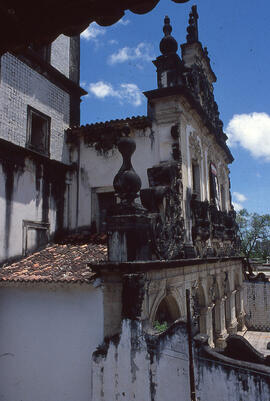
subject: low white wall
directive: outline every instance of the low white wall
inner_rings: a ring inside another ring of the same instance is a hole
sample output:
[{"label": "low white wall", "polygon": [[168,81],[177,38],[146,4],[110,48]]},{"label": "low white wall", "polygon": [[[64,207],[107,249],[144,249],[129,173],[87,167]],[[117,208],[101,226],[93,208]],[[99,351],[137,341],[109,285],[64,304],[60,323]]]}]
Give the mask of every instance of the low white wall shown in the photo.
[{"label": "low white wall", "polygon": [[92,388],[92,401],[110,401],[114,400],[123,401],[129,401],[133,400],[144,401],[163,401],[167,400],[174,401],[189,401],[190,397],[187,335],[182,326],[165,335],[147,337],[143,331],[140,323],[128,320],[124,320],[122,326],[122,332],[119,338],[115,338],[108,344],[103,344],[103,347],[93,355]]},{"label": "low white wall", "polygon": [[0,401],[90,401],[91,355],[103,338],[103,323],[102,292],[89,285],[55,285],[51,284],[31,286],[21,284],[16,288],[1,288],[0,297],[0,372]]},{"label": "low white wall", "polygon": [[216,362],[201,358],[203,359],[195,360],[196,388],[196,395],[198,400],[205,401],[243,401],[268,401],[270,397],[269,374],[260,373],[256,373],[253,366],[259,366],[254,364],[250,364],[250,368],[238,368],[229,363]]},{"label": "low white wall", "polygon": [[[190,386],[189,356],[187,331],[184,324],[177,323],[166,332],[158,336],[147,336],[143,331],[139,322],[124,320],[122,326],[122,332],[119,338],[115,337],[109,342],[105,342],[93,356],[92,391],[92,400],[99,401],[129,401],[133,400],[144,401],[191,401]],[[223,362],[221,354],[215,353],[216,361],[208,355],[204,355],[200,346],[194,350],[194,372],[196,400],[201,401],[268,401],[270,393],[269,370],[266,366],[240,362],[228,357]]]},{"label": "low white wall", "polygon": [[270,331],[270,282],[251,282],[247,281],[243,283],[244,285],[244,297],[246,317],[246,326],[250,329],[261,331]]}]

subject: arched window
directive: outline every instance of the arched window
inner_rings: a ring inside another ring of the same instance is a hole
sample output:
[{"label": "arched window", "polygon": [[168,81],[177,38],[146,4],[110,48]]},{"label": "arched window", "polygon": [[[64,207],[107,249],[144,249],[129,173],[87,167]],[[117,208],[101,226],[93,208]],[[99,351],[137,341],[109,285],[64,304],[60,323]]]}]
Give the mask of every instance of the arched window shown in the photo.
[{"label": "arched window", "polygon": [[222,183],[220,187],[221,197],[221,210],[224,211],[226,210],[226,200],[225,189],[223,184]]},{"label": "arched window", "polygon": [[218,182],[217,171],[216,167],[211,161],[210,166],[209,178],[210,180],[210,200],[215,204],[218,209],[220,209],[220,205],[219,188]]},{"label": "arched window", "polygon": [[194,192],[197,196],[197,200],[200,200],[201,198],[200,172],[200,170],[198,162],[195,160],[193,161],[192,162],[192,184],[193,194]]},{"label": "arched window", "polygon": [[161,325],[165,323],[166,323],[168,327],[170,325],[180,318],[180,312],[179,307],[175,299],[172,295],[169,295],[164,298],[163,298],[158,307],[155,315],[154,322],[154,326],[156,321],[157,322]]}]

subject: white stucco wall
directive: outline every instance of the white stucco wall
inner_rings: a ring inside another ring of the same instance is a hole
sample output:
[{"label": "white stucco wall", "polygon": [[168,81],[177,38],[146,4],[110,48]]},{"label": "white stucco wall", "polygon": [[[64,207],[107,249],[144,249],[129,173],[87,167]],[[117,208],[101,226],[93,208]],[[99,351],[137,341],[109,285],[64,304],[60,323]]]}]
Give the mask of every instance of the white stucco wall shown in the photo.
[{"label": "white stucco wall", "polygon": [[[188,358],[188,349],[187,334],[181,327],[172,334],[165,335],[158,339],[153,336],[148,348],[146,339],[140,324],[128,320],[124,320],[122,326],[122,330],[118,344],[111,342],[106,355],[100,356],[93,355],[92,386],[92,400],[99,401],[108,401],[115,400],[124,401],[128,400],[149,401],[163,401],[167,400],[174,401],[190,401],[190,396]],[[151,357],[151,350],[153,353]]]},{"label": "white stucco wall", "polygon": [[[190,386],[190,356],[188,346],[187,330],[183,324],[179,327],[176,323],[174,328],[158,336],[146,337],[138,322],[123,320],[122,330],[118,343],[114,340],[109,343],[108,350],[105,346],[100,354],[93,354],[92,399],[99,401],[108,401],[113,400],[124,401],[128,400],[149,401],[191,401]],[[268,401],[270,392],[269,379],[266,366],[249,363],[244,366],[239,366],[235,360],[228,358],[224,362],[216,352],[217,362],[206,356],[201,355],[200,349],[193,349],[193,368],[195,384],[194,388],[197,401]],[[261,366],[261,371],[254,370]]]},{"label": "white stucco wall", "polygon": [[255,364],[250,364],[250,368],[240,368],[232,365],[233,360],[229,359],[226,363],[210,361],[209,359],[200,358],[195,361],[195,373],[197,381],[196,391],[197,399],[202,401],[206,400],[225,401],[268,401],[270,397],[269,374],[259,373],[253,370]]},{"label": "white stucco wall", "polygon": [[70,58],[69,60],[70,52],[70,38],[64,35],[60,35],[51,45],[51,59],[50,61],[51,65],[57,69],[63,74],[67,77],[69,77],[69,64]]},{"label": "white stucco wall", "polygon": [[[58,229],[64,228],[68,227],[68,215],[67,217],[68,205],[67,192],[58,194],[55,193],[60,183],[52,182],[52,176],[47,176],[48,166],[40,164],[25,157],[24,165],[18,168],[14,165],[10,171],[6,171],[2,166],[2,162],[0,159],[0,263],[5,260],[23,255],[23,251],[25,247],[25,239],[23,232],[23,221],[29,221],[38,223],[48,223],[48,238]],[[63,221],[63,227],[57,227],[57,207]],[[45,177],[38,177],[39,172],[45,172]],[[28,252],[33,250],[37,246],[26,248]],[[59,208],[60,203],[64,204],[64,209]],[[62,187],[65,188],[65,180]],[[46,185],[47,191],[43,191]],[[39,246],[44,244],[36,244]]]},{"label": "white stucco wall", "polygon": [[[83,140],[81,141],[80,160],[80,181],[79,204],[79,226],[84,226],[91,223],[91,189],[98,187],[112,187],[114,178],[122,164],[122,157],[118,150],[114,149],[105,155],[100,154],[92,147],[85,145]],[[157,133],[154,132],[154,139],[151,139],[149,129],[147,129],[144,134],[142,131],[136,131],[134,137],[136,144],[136,150],[132,157],[132,163],[136,173],[140,176],[142,183],[142,188],[147,188],[149,185],[147,175],[147,169],[158,163],[160,160],[158,152],[158,138]]]},{"label": "white stucco wall", "polygon": [[89,285],[66,285],[26,286],[22,284],[16,288],[1,288],[0,295],[0,391],[0,400],[8,401],[90,401],[91,379],[91,356],[96,347],[103,339],[103,321],[102,294],[100,289],[95,289]]}]

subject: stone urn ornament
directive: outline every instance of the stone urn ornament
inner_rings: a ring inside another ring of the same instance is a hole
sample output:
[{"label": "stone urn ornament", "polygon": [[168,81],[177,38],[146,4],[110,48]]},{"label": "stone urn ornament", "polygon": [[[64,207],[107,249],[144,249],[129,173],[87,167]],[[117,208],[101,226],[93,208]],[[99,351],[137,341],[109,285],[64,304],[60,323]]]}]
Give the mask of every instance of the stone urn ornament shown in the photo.
[{"label": "stone urn ornament", "polygon": [[116,175],[114,179],[113,184],[116,194],[120,198],[122,206],[134,206],[136,205],[134,201],[137,197],[142,184],[140,178],[134,169],[131,162],[131,158],[136,149],[136,144],[134,140],[128,136],[130,132],[130,129],[128,125],[126,125],[123,130],[124,136],[119,139],[118,144],[118,149],[122,156],[123,160],[122,166]]}]

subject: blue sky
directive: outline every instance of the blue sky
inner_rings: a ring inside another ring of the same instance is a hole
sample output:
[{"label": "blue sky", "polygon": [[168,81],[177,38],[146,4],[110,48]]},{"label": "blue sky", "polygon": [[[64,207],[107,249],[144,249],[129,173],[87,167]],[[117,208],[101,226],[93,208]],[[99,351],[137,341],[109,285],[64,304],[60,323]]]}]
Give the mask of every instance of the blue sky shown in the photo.
[{"label": "blue sky", "polygon": [[151,61],[160,54],[159,43],[163,35],[162,29],[164,16],[169,15],[173,29],[172,33],[179,44],[185,42],[189,11],[193,4],[197,4],[199,16],[199,39],[208,49],[212,67],[217,77],[215,88],[215,95],[225,130],[229,134],[231,149],[236,161],[230,166],[233,200],[238,208],[242,206],[253,212],[270,213],[270,70],[270,53],[269,49],[270,39],[270,3],[265,0],[237,0],[199,0],[182,4],[176,4],[169,0],[161,0],[156,8],[146,15],[137,15],[127,12],[120,22],[110,27],[103,28],[93,23],[81,38],[81,84],[90,94],[83,98],[81,110],[81,124],[146,114],[146,101],[141,92],[157,88],[155,68]]}]

